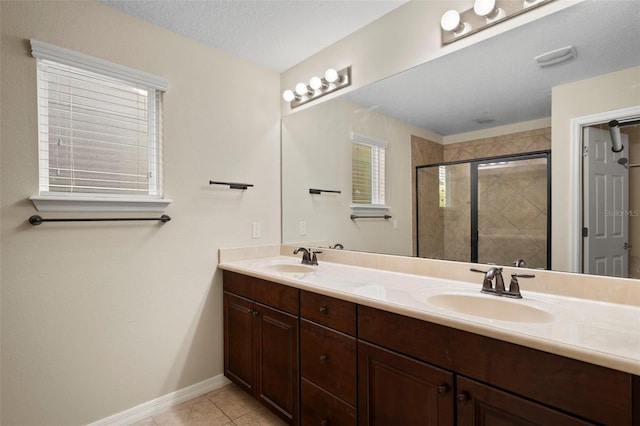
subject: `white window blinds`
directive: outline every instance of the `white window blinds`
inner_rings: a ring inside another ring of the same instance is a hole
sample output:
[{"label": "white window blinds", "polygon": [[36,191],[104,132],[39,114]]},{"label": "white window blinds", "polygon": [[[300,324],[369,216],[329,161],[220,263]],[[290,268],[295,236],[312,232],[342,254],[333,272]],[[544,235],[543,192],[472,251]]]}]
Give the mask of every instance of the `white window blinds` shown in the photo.
[{"label": "white window blinds", "polygon": [[385,168],[386,142],[353,133],[352,136],[352,203],[357,204],[380,205],[385,205]]},{"label": "white window blinds", "polygon": [[[162,196],[161,163],[161,90],[144,78],[139,78],[142,73],[126,68],[38,42],[32,41],[33,53],[38,59],[39,158],[40,194],[89,194],[93,196],[128,197],[158,197]],[[53,56],[41,46],[53,48]]]}]

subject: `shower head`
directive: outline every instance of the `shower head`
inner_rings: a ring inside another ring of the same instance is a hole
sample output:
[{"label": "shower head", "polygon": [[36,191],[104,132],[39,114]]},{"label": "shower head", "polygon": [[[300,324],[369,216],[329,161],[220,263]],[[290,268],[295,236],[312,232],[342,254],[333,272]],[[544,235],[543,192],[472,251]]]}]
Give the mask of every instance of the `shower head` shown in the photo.
[{"label": "shower head", "polygon": [[624,157],[622,157],[618,159],[617,162],[622,165],[626,168],[628,169],[630,167],[626,164],[628,163],[628,158]]}]

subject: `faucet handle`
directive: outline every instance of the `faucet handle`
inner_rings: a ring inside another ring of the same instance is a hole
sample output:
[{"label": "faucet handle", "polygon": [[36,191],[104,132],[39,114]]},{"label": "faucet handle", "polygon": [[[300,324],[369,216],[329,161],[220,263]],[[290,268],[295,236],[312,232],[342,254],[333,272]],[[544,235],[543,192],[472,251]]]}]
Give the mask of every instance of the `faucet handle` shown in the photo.
[{"label": "faucet handle", "polygon": [[[502,293],[504,290],[504,285],[502,277],[502,267],[492,267],[487,270],[482,270],[474,268],[470,268],[470,271],[485,274],[481,291],[485,293]],[[493,282],[492,282],[495,277],[496,281],[496,286],[494,289]]]},{"label": "faucet handle", "polygon": [[522,298],[520,291],[519,283],[517,278],[533,278],[536,276],[533,274],[519,274],[513,273],[515,274],[511,274],[511,279],[508,291],[504,293],[505,296],[513,298]]},{"label": "faucet handle", "polygon": [[311,263],[309,264],[314,265],[318,265],[317,256],[317,254],[321,254],[323,252],[321,251],[312,251]]}]

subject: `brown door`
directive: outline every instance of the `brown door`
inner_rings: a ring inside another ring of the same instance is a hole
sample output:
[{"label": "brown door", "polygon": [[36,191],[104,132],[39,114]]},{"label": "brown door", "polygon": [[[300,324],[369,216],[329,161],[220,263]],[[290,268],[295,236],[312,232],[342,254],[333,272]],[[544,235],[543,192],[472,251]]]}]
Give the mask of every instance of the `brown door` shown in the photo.
[{"label": "brown door", "polygon": [[225,353],[224,362],[225,376],[249,393],[254,394],[256,375],[255,368],[254,329],[255,321],[254,317],[253,302],[224,292],[224,349]]},{"label": "brown door", "polygon": [[256,334],[258,379],[256,385],[256,394],[257,398],[291,424],[298,424],[298,382],[298,317],[255,303],[255,307],[257,323]]},{"label": "brown door", "polygon": [[582,426],[591,424],[532,402],[462,377],[457,377],[457,425],[462,426],[480,425],[493,426],[522,426],[535,425],[544,426],[548,425],[559,426]]},{"label": "brown door", "polygon": [[376,425],[380,426],[397,425],[409,426],[418,425],[453,425],[453,374],[405,356],[359,341],[358,345],[359,397],[358,405],[359,426]]}]

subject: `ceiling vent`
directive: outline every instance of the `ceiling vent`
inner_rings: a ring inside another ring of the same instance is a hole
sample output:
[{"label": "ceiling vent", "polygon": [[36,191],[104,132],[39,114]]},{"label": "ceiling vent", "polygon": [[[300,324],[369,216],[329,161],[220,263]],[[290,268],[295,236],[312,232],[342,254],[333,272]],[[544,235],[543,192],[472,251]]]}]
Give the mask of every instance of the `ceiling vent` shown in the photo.
[{"label": "ceiling vent", "polygon": [[568,46],[548,52],[535,57],[536,62],[538,63],[540,67],[546,67],[554,65],[573,59],[577,56],[577,52],[574,46]]}]

